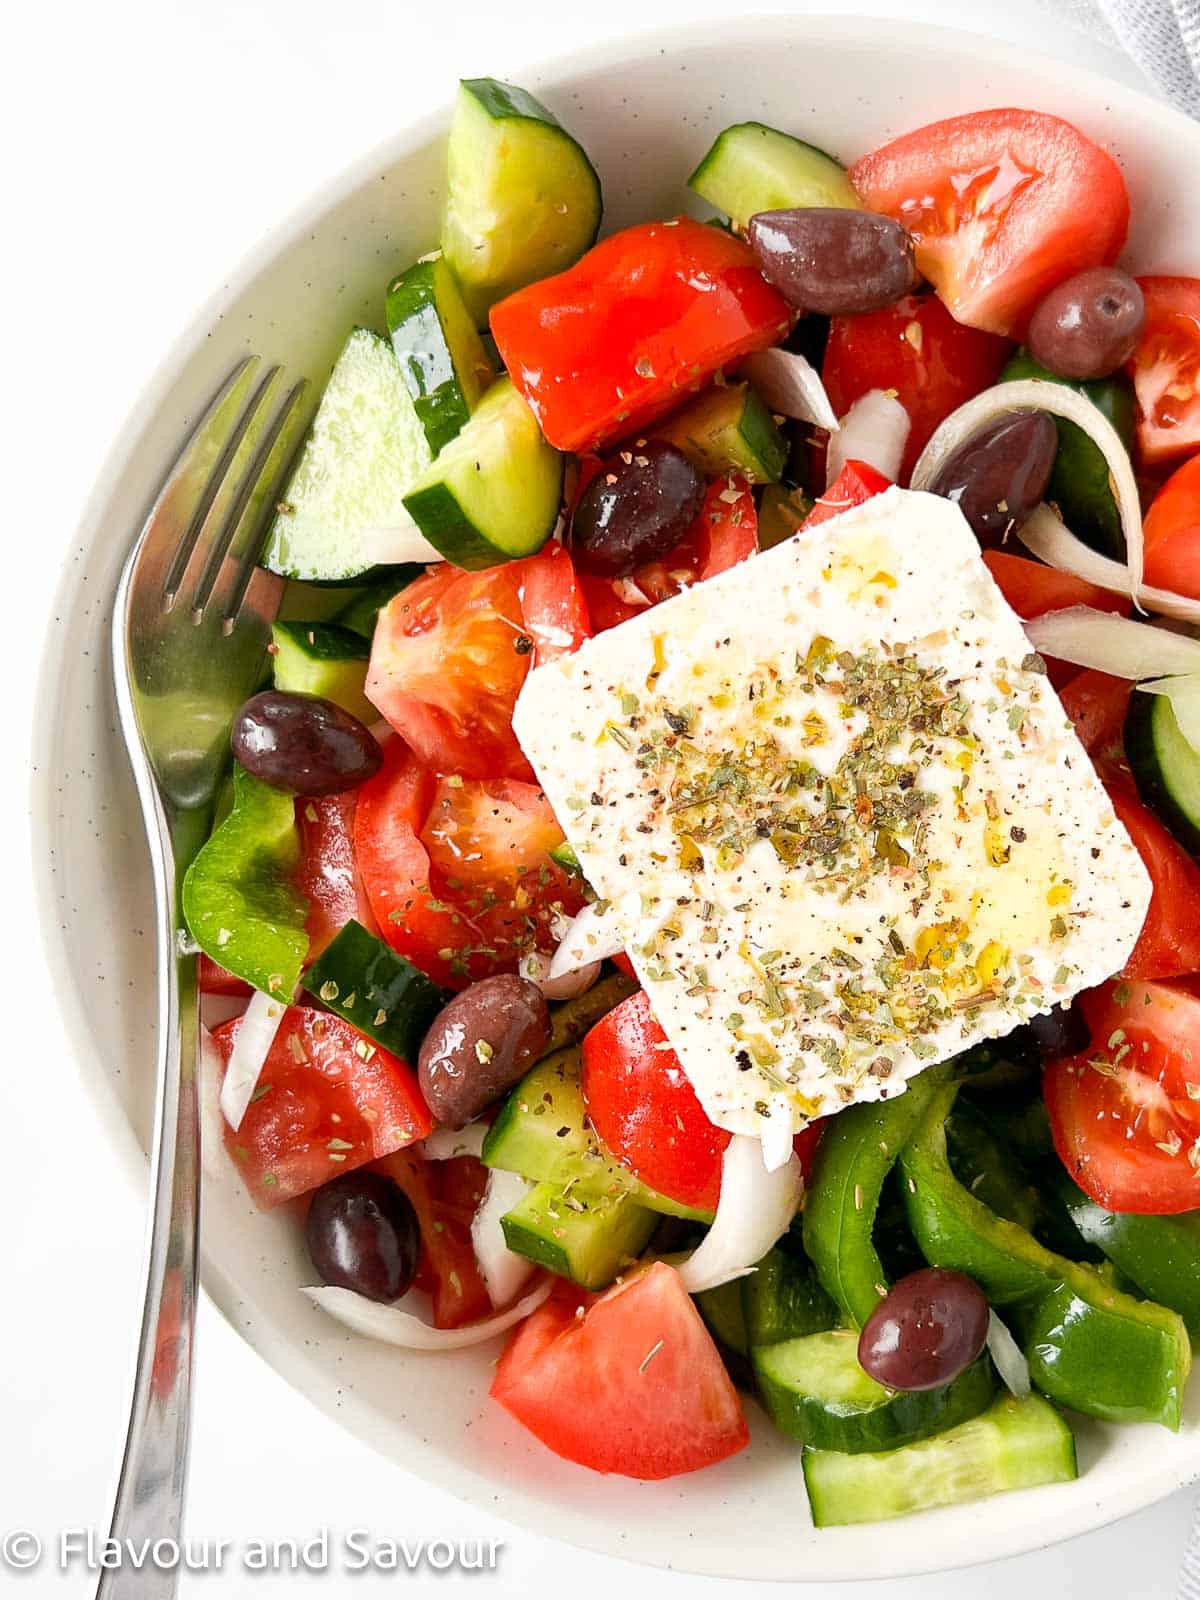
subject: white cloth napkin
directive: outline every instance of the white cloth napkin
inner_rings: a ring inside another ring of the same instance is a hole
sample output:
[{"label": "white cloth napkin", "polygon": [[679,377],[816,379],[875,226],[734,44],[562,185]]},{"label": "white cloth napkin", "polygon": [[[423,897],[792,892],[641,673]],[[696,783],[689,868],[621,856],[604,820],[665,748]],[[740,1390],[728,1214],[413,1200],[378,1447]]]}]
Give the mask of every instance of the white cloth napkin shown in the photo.
[{"label": "white cloth napkin", "polygon": [[1168,101],[1182,111],[1200,120],[1200,0],[1099,0],[1099,6],[1121,44],[1138,63]]}]

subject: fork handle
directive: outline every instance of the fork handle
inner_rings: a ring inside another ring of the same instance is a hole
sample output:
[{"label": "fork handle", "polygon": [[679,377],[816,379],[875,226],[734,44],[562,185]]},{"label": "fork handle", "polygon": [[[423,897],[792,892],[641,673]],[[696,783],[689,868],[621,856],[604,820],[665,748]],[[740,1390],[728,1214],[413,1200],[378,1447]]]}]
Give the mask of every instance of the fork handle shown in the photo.
[{"label": "fork handle", "polygon": [[[143,1316],[126,1442],[111,1525],[111,1538],[120,1542],[121,1564],[101,1573],[96,1600],[173,1600],[178,1587],[178,1565],[154,1565],[151,1553],[155,1540],[179,1540],[187,1469],[199,1210],[199,1132],[197,1070],[199,1035],[195,956],[180,956],[177,938],[179,885],[173,862],[190,860],[193,851],[180,847],[177,858],[171,828],[156,795],[151,803],[157,838],[152,837],[158,943],[157,1090]],[[195,815],[179,819],[184,827],[196,826]]]}]

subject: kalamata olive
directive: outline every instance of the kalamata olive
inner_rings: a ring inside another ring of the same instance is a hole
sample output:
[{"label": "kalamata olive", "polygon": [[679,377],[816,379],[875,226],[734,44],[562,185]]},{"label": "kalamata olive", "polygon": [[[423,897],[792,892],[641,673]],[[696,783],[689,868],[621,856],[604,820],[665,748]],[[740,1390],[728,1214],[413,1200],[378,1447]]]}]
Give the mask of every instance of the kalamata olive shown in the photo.
[{"label": "kalamata olive", "polygon": [[1080,1010],[1072,1005],[1060,1005],[1047,1014],[1031,1018],[1026,1026],[1042,1058],[1047,1061],[1081,1053],[1089,1047],[1091,1040],[1090,1030]]},{"label": "kalamata olive", "polygon": [[828,315],[860,313],[881,309],[912,291],[917,281],[911,236],[890,217],[865,211],[831,207],[805,207],[761,212],[749,219],[748,238],[762,273],[794,308]]},{"label": "kalamata olive", "polygon": [[231,739],[234,756],[247,771],[268,785],[304,796],[322,796],[347,790],[362,783],[377,773],[382,761],[382,750],[368,729],[353,715],[321,697],[270,689],[253,696],[242,707],[234,721]]},{"label": "kalamata olive", "polygon": [[1054,374],[1077,381],[1102,378],[1117,370],[1132,355],[1145,323],[1145,305],[1142,290],[1133,277],[1116,267],[1093,267],[1075,275],[1051,290],[1036,308],[1027,330],[1027,346],[1031,355]]},{"label": "kalamata olive", "polygon": [[642,440],[606,460],[577,503],[571,523],[570,546],[578,566],[587,572],[614,577],[626,575],[638,566],[666,555],[680,542],[699,513],[704,500],[705,482],[696,468],[680,450],[665,441]]},{"label": "kalamata olive", "polygon": [[319,1187],[312,1199],[305,1226],[306,1245],[316,1270],[325,1283],[353,1291],[374,1301],[391,1302],[407,1292],[416,1271],[420,1245],[419,1227],[412,1203],[397,1185],[380,1174],[354,1171]]},{"label": "kalamata olive", "polygon": [[990,1309],[985,1295],[973,1280],[958,1272],[926,1267],[900,1279],[868,1319],[861,1332],[858,1348],[859,1365],[879,1383],[896,1390],[925,1390],[947,1384],[977,1358],[986,1343]]},{"label": "kalamata olive", "polygon": [[1058,432],[1052,417],[1045,412],[1021,410],[1005,415],[978,431],[952,453],[929,486],[931,491],[956,502],[983,545],[997,545],[1018,529],[1043,498],[1057,452]]},{"label": "kalamata olive", "polygon": [[551,1034],[547,1001],[536,984],[515,975],[503,974],[478,981],[453,998],[434,1019],[418,1054],[418,1083],[436,1120],[454,1129],[463,1126],[516,1083],[545,1048]]}]

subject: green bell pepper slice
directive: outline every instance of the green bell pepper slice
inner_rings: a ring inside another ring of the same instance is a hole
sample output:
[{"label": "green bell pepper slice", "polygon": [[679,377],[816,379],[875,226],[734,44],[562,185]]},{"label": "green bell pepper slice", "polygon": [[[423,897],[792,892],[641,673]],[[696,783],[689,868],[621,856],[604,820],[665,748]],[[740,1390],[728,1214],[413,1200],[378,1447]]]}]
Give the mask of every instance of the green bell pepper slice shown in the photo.
[{"label": "green bell pepper slice", "polygon": [[1049,1251],[1021,1226],[996,1214],[958,1181],[951,1170],[947,1149],[946,1121],[954,1107],[958,1084],[936,1088],[921,1122],[899,1158],[910,1225],[929,1263],[959,1271],[977,1280],[994,1305],[1013,1307],[1035,1384],[1054,1399],[1081,1412],[1107,1420],[1156,1421],[1178,1429],[1191,1354],[1186,1328],[1177,1313],[1149,1301],[1138,1301],[1112,1287],[1095,1269]]},{"label": "green bell pepper slice", "polygon": [[822,1287],[849,1321],[861,1329],[887,1291],[887,1278],[873,1237],[883,1184],[929,1104],[943,1076],[936,1067],[912,1080],[904,1093],[892,1100],[848,1108],[833,1120],[818,1145],[803,1216],[803,1241]]},{"label": "green bell pepper slice", "polygon": [[306,925],[309,903],[290,880],[301,851],[292,794],[269,787],[239,767],[235,769],[232,809],[194,858],[184,877],[181,908],[188,928],[200,949],[223,967],[256,988],[291,1002],[309,944]]},{"label": "green bell pepper slice", "polygon": [[[1101,451],[1078,425],[1068,419],[1054,417],[1059,436],[1058,450],[1045,498],[1057,504],[1069,529],[1101,553],[1121,561],[1125,560],[1125,543],[1116,503],[1111,490],[1108,466]],[[1131,381],[1120,372],[1104,379],[1075,383],[1052,374],[1023,349],[1012,357],[1001,374],[1002,381],[1034,378],[1064,384],[1088,398],[1114,427],[1127,449],[1133,444],[1135,401]]]}]

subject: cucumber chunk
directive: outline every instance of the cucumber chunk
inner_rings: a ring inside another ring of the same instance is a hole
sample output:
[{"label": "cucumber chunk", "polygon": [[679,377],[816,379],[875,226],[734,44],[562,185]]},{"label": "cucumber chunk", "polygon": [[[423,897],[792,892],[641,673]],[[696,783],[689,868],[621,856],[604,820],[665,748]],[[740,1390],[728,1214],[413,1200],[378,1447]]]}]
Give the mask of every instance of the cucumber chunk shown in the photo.
[{"label": "cucumber chunk", "polygon": [[635,1261],[647,1245],[658,1221],[657,1214],[639,1205],[631,1194],[611,1195],[592,1193],[581,1187],[566,1191],[552,1184],[538,1184],[501,1221],[507,1248],[592,1291],[604,1288]]},{"label": "cucumber chunk", "polygon": [[344,1020],[406,1062],[414,1065],[425,1033],[447,998],[440,988],[421,971],[353,919],[348,922],[303,975],[304,987]]},{"label": "cucumber chunk", "polygon": [[715,386],[654,430],[654,435],[676,445],[706,476],[717,477],[736,472],[755,484],[778,483],[787,460],[788,444],[766,405],[748,382]]},{"label": "cucumber chunk", "polygon": [[395,354],[432,454],[436,456],[461,430],[496,375],[449,266],[440,258],[419,262],[393,280],[386,293],[386,319]]},{"label": "cucumber chunk", "polygon": [[744,229],[752,216],[761,211],[812,206],[858,209],[861,204],[843,167],[824,151],[759,122],[746,122],[730,126],[720,134],[688,180],[688,187],[730,218],[737,227]]},{"label": "cucumber chunk", "polygon": [[544,439],[529,407],[507,377],[494,383],[460,433],[453,439],[404,495],[404,507],[433,547],[456,566],[474,570],[536,553],[552,534],[562,499],[563,459]]},{"label": "cucumber chunk", "polygon": [[1200,755],[1183,736],[1170,700],[1164,695],[1136,691],[1132,694],[1124,727],[1124,745],[1141,797],[1165,820],[1174,835],[1192,854],[1200,858]]},{"label": "cucumber chunk", "polygon": [[990,1359],[984,1354],[949,1384],[920,1392],[892,1391],[880,1385],[860,1367],[857,1356],[858,1334],[849,1330],[833,1330],[751,1350],[764,1408],[783,1433],[815,1449],[857,1453],[899,1448],[965,1422],[986,1410],[996,1391]]},{"label": "cucumber chunk", "polygon": [[633,1195],[641,1205],[658,1212],[707,1222],[709,1215],[682,1206],[646,1187],[599,1142],[588,1121],[580,1083],[580,1056],[577,1048],[566,1048],[540,1061],[510,1094],[484,1140],[482,1159],[487,1166],[512,1171],[536,1183],[549,1183],[561,1189],[570,1183],[581,1184],[587,1194],[613,1196],[624,1193]]},{"label": "cucumber chunk", "polygon": [[803,1466],[815,1526],[826,1527],[885,1520],[939,1507],[968,1503],[1005,1491],[1073,1480],[1078,1475],[1074,1438],[1065,1420],[1047,1401],[1032,1395],[1019,1399],[1004,1395],[985,1412],[943,1434],[888,1452],[852,1455],[815,1450],[804,1453]]},{"label": "cucumber chunk", "polygon": [[761,550],[771,549],[797,533],[813,509],[814,500],[801,489],[790,489],[781,484],[770,484],[763,491],[758,514],[758,542]]},{"label": "cucumber chunk", "polygon": [[603,207],[599,178],[583,150],[547,108],[522,89],[485,78],[461,81],[447,149],[447,195],[442,232],[442,250],[460,285],[469,314],[483,327],[492,304],[535,280],[568,268],[595,242]]},{"label": "cucumber chunk", "polygon": [[748,1357],[750,1348],[745,1316],[741,1280],[733,1280],[714,1288],[702,1291],[694,1296],[698,1308],[713,1337],[731,1353],[739,1357]]},{"label": "cucumber chunk", "polygon": [[332,621],[361,635],[369,642],[373,637],[379,612],[400,592],[425,573],[426,567],[420,564],[405,564],[383,569],[381,576],[353,594],[333,615]]},{"label": "cucumber chunk", "polygon": [[351,629],[330,623],[290,621],[272,624],[272,673],[275,687],[280,690],[319,696],[335,703],[368,725],[378,719],[378,713],[365,696],[364,689],[370,651],[367,640]]},{"label": "cucumber chunk", "polygon": [[353,330],[332,372],[298,462],[271,527],[262,565],[284,577],[344,583],[369,571],[376,565],[364,542],[367,535],[381,529],[406,529],[413,542],[412,559],[437,559],[437,553],[420,538],[402,501],[433,457],[391,345],[367,329]]}]

